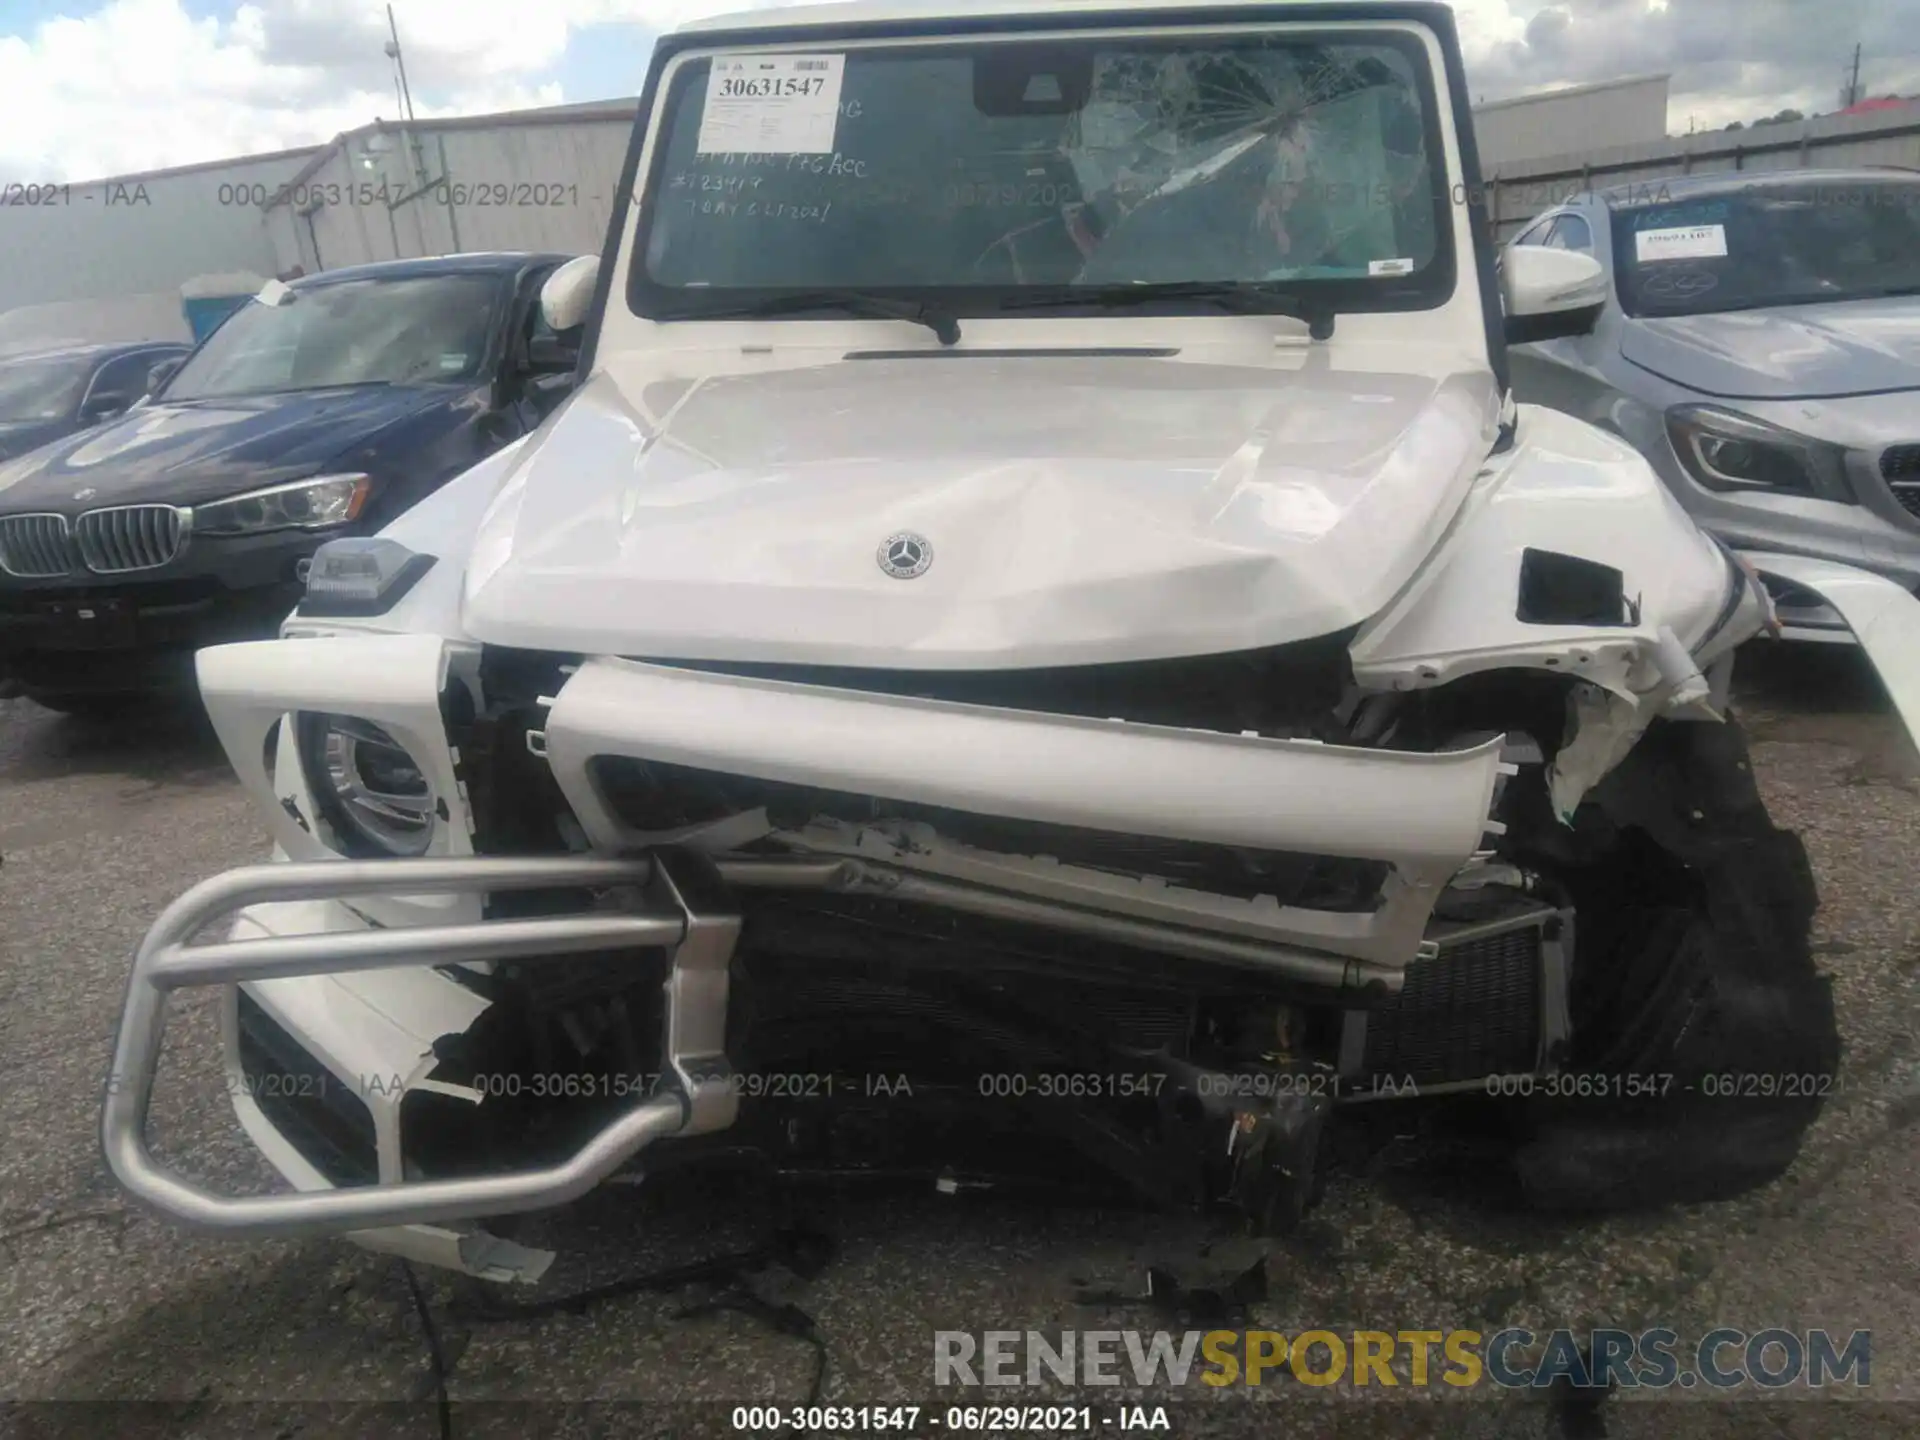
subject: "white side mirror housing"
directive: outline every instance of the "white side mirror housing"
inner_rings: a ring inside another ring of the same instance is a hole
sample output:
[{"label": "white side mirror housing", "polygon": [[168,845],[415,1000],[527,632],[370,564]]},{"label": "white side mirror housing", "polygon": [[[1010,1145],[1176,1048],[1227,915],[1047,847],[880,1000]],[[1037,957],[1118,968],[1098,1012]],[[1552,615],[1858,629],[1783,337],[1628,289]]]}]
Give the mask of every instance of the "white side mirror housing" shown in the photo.
[{"label": "white side mirror housing", "polygon": [[1590,333],[1608,299],[1609,287],[1606,273],[1597,258],[1582,252],[1532,245],[1510,247],[1505,253],[1502,282],[1506,337],[1510,343],[1521,344]]},{"label": "white side mirror housing", "polygon": [[560,265],[544,281],[540,294],[540,303],[544,321],[555,332],[568,332],[583,323],[591,306],[599,272],[600,260],[598,256],[581,256]]}]

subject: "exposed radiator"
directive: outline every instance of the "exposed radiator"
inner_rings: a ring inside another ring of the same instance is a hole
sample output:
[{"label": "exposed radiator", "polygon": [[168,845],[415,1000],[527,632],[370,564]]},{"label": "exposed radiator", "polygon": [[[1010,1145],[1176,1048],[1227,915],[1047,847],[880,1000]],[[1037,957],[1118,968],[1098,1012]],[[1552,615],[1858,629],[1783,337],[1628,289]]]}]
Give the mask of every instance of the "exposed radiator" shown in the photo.
[{"label": "exposed radiator", "polygon": [[1346,1079],[1426,1087],[1467,1085],[1492,1074],[1533,1073],[1566,1034],[1566,968],[1571,949],[1572,911],[1544,910],[1464,928],[1438,939],[1439,954],[1409,965],[1403,990],[1384,1006],[1347,1014],[1339,1066]]}]

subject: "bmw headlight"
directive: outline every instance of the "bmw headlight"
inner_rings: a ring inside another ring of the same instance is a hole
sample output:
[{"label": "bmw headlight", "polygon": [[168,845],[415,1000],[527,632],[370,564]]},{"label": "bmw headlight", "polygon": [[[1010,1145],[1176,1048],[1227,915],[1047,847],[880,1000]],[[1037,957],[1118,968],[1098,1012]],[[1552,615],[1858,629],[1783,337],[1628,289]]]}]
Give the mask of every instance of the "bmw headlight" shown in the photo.
[{"label": "bmw headlight", "polygon": [[1809,496],[1854,504],[1855,498],[1847,482],[1844,449],[1744,416],[1712,407],[1687,405],[1666,412],[1668,434],[1680,462],[1691,477],[1706,488],[1717,492],[1756,491]]},{"label": "bmw headlight", "polygon": [[321,819],[342,851],[358,859],[424,855],[434,835],[437,803],[420,764],[388,731],[370,721],[335,714],[303,713],[296,718],[296,737],[303,773]]},{"label": "bmw headlight", "polygon": [[357,473],[325,476],[256,490],[226,499],[193,507],[193,530],[200,535],[240,535],[287,529],[321,529],[344,524],[356,518],[364,507],[370,487],[369,476]]}]

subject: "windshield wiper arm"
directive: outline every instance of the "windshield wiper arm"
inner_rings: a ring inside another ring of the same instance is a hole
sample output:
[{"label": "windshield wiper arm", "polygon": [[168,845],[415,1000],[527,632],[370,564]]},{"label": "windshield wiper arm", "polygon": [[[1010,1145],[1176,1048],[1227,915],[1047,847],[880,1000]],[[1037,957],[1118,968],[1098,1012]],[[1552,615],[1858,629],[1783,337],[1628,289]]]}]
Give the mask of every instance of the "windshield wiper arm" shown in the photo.
[{"label": "windshield wiper arm", "polygon": [[900,319],[932,328],[942,345],[956,345],[961,337],[957,319],[945,310],[918,302],[895,299],[852,289],[822,289],[778,295],[747,303],[710,308],[693,306],[676,307],[672,314],[661,318],[687,319],[757,318],[816,310],[837,310],[860,317]]},{"label": "windshield wiper arm", "polygon": [[999,302],[1004,310],[1086,306],[1104,309],[1128,308],[1162,302],[1197,301],[1242,314],[1275,314],[1306,321],[1311,337],[1321,341],[1332,337],[1336,313],[1331,305],[1308,301],[1295,292],[1256,283],[1207,282],[1174,282],[1057,287],[1009,296]]}]

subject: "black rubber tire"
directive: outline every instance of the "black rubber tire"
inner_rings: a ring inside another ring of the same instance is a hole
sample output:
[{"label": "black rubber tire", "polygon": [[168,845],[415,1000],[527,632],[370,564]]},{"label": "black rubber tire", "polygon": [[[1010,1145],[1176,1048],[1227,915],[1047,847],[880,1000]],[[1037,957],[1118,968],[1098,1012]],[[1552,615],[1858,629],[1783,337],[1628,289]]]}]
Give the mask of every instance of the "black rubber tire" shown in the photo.
[{"label": "black rubber tire", "polygon": [[1541,1098],[1529,1103],[1516,1164],[1523,1191],[1531,1204],[1550,1210],[1615,1210],[1726,1199],[1776,1179],[1791,1164],[1822,1107],[1842,1053],[1829,980],[1817,970],[1809,945],[1818,892],[1799,837],[1774,827],[1753,779],[1743,731],[1729,723],[1658,722],[1582,807],[1570,832],[1573,861],[1553,867],[1581,901],[1573,982],[1575,1038],[1566,1073],[1619,1080],[1602,1096]]}]

